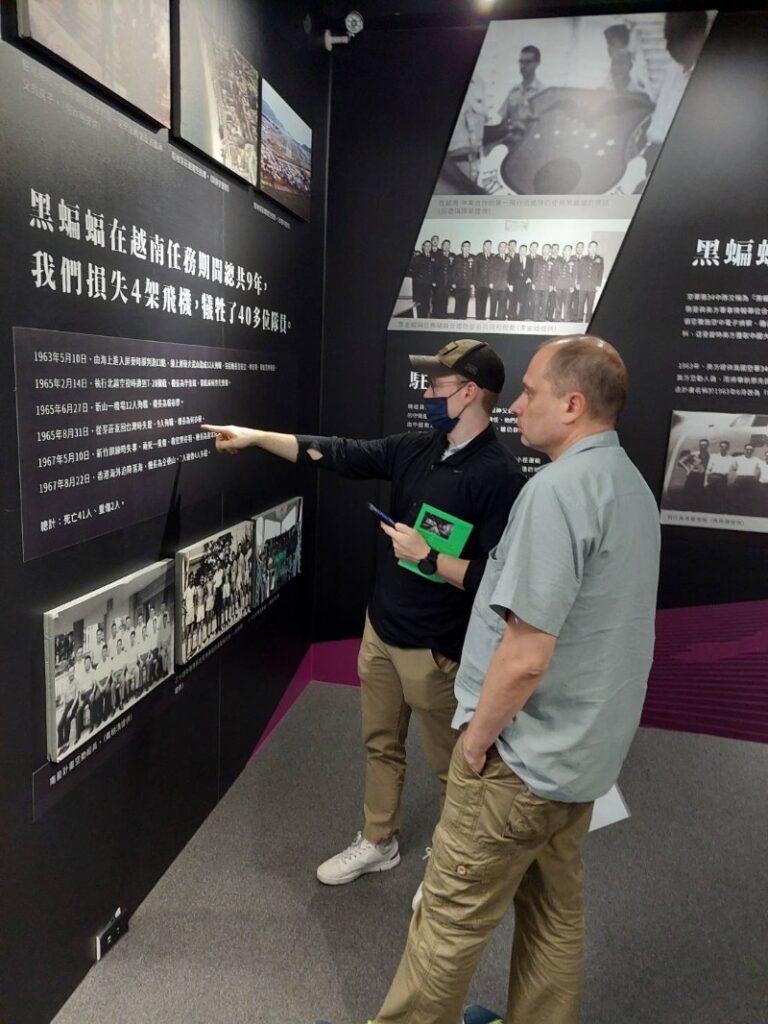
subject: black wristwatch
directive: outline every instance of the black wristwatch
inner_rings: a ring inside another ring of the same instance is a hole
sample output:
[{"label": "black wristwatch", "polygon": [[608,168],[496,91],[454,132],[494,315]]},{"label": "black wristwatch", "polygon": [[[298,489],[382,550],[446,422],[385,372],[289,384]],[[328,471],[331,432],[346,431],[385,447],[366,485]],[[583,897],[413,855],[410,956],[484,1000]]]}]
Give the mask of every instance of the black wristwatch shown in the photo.
[{"label": "black wristwatch", "polygon": [[417,567],[422,574],[430,576],[437,573],[437,564],[438,552],[434,549],[430,549],[428,554],[418,562]]}]

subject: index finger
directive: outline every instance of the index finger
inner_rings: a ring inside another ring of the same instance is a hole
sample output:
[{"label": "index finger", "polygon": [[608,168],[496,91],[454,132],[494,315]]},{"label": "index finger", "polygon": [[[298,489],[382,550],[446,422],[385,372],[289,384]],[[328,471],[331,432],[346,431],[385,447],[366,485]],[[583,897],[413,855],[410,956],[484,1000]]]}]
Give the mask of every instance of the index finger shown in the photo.
[{"label": "index finger", "polygon": [[203,424],[199,424],[200,429],[205,430],[216,433],[220,433],[225,431],[226,427],[219,425]]}]

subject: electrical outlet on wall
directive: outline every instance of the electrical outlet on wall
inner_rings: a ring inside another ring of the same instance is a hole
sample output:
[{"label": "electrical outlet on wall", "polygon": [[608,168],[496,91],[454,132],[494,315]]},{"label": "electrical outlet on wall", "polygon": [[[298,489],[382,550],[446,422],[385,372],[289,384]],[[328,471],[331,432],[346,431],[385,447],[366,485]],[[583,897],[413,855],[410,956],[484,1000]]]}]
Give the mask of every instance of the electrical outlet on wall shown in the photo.
[{"label": "electrical outlet on wall", "polygon": [[103,957],[128,930],[128,915],[124,912],[122,908],[118,907],[115,912],[114,916],[102,931],[98,933],[95,939],[95,957],[96,961],[100,961]]}]

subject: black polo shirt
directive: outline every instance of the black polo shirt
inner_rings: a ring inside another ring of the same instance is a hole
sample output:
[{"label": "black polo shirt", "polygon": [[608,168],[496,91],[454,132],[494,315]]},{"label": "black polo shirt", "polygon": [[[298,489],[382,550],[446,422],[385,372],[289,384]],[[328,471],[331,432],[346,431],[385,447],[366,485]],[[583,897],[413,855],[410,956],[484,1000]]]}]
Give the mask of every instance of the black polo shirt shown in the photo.
[{"label": "black polo shirt", "polygon": [[[412,526],[424,502],[474,525],[461,557],[469,560],[463,591],[449,584],[426,579],[397,565],[389,539],[380,530],[376,576],[368,610],[373,627],[385,643],[404,648],[430,649],[458,661],[474,597],[484,571],[487,555],[500,539],[512,505],[525,480],[516,459],[499,442],[492,425],[459,450],[442,460],[447,444],[446,435],[433,431],[400,434],[373,440],[354,440],[336,437],[298,436],[299,459],[349,478],[386,480],[392,482],[389,514],[397,521]],[[314,461],[306,452],[310,446],[320,451],[323,457]]]}]

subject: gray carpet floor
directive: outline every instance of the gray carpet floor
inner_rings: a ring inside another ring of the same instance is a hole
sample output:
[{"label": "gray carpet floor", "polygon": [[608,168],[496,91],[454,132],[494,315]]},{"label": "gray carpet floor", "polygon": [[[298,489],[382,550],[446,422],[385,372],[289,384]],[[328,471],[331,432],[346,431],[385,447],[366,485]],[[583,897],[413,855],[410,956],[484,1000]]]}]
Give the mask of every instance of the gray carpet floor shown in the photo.
[{"label": "gray carpet floor", "polygon": [[[307,1024],[319,1016],[340,1024],[361,1024],[377,1010],[399,959],[410,916],[410,900],[423,872],[422,856],[434,824],[438,793],[420,752],[416,726],[410,740],[399,868],[340,887],[323,887],[314,878],[315,865],[350,842],[360,824],[362,757],[358,736],[359,695],[353,688],[313,683],[133,916],[128,935],[93,969],[57,1016],[53,1024]],[[588,958],[583,1024],[766,1024],[768,1016],[768,746],[641,729],[620,781],[633,817],[590,835],[587,845]],[[504,1008],[512,920],[497,930],[477,973],[470,996],[488,1005]]]}]

